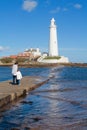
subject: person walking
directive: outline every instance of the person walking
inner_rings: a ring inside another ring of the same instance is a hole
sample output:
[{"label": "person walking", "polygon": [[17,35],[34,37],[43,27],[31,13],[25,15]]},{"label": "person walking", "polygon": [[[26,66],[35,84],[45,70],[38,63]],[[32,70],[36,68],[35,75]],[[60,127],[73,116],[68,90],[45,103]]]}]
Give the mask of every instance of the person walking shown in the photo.
[{"label": "person walking", "polygon": [[16,82],[17,80],[17,85],[20,85],[20,81],[22,78],[22,74],[19,69],[16,74],[17,77]]},{"label": "person walking", "polygon": [[13,64],[12,69],[13,80],[13,84],[14,84],[18,83],[16,82],[17,78],[17,74],[18,66],[18,62],[15,62],[15,64]]}]

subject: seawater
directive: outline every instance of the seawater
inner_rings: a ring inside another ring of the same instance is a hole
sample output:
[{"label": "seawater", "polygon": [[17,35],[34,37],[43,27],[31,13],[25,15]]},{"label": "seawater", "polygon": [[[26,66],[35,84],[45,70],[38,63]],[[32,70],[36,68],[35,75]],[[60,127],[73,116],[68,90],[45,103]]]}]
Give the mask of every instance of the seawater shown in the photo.
[{"label": "seawater", "polygon": [[[24,77],[25,76],[29,75],[30,76],[39,76],[52,77],[47,83],[29,93],[26,97],[10,107],[8,110],[6,110],[0,114],[0,130],[10,130],[14,128],[16,129],[23,130],[74,130],[87,130],[87,68],[83,67],[69,67],[59,66],[61,67],[47,68],[20,68],[21,71]],[[0,81],[4,81],[7,80],[12,79],[11,71],[11,67],[0,67]]]}]

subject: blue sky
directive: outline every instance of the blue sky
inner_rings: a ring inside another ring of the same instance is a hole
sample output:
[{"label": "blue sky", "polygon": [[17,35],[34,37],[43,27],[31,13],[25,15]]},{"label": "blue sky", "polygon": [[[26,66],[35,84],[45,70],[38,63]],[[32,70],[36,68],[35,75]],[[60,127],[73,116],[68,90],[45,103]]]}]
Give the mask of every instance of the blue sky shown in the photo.
[{"label": "blue sky", "polygon": [[0,0],[0,57],[15,54],[17,54],[24,51],[25,49],[30,48],[40,48],[41,52],[48,52],[49,36],[49,31],[50,21],[53,17],[54,18],[57,26],[58,38],[58,43],[59,55],[68,57],[71,62],[82,62],[87,63],[87,0]]}]

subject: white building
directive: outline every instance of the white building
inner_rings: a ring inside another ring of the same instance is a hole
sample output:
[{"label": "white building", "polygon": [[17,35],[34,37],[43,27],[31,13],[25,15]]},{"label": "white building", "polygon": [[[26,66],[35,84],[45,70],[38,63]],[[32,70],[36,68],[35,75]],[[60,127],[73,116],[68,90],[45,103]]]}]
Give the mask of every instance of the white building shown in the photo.
[{"label": "white building", "polygon": [[58,56],[58,46],[57,35],[57,31],[54,18],[52,18],[50,26],[50,32],[49,45],[49,56]]},{"label": "white building", "polygon": [[[57,36],[57,30],[54,18],[51,19],[50,27],[50,31],[49,44],[49,57],[58,57],[59,56],[58,51],[58,43],[57,39],[58,41]],[[70,60],[66,57],[62,56],[61,55],[59,59],[55,58],[49,59],[51,58],[45,59],[46,56],[44,55],[42,56],[38,59],[38,62],[49,63],[68,63],[69,61]]]},{"label": "white building", "polygon": [[25,53],[29,53],[33,55],[35,57],[41,56],[41,52],[40,52],[39,48],[34,49],[36,48],[29,48],[31,49],[27,49],[26,48]]}]

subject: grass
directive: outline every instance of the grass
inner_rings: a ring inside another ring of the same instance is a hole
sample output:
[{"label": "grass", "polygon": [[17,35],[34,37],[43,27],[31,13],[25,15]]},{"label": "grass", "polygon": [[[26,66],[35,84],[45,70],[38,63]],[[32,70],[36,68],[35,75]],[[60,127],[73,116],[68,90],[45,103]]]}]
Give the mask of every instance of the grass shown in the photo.
[{"label": "grass", "polygon": [[52,59],[57,59],[57,60],[61,58],[60,56],[52,56],[54,57],[50,56],[48,56],[43,59],[49,59],[47,60]]}]

